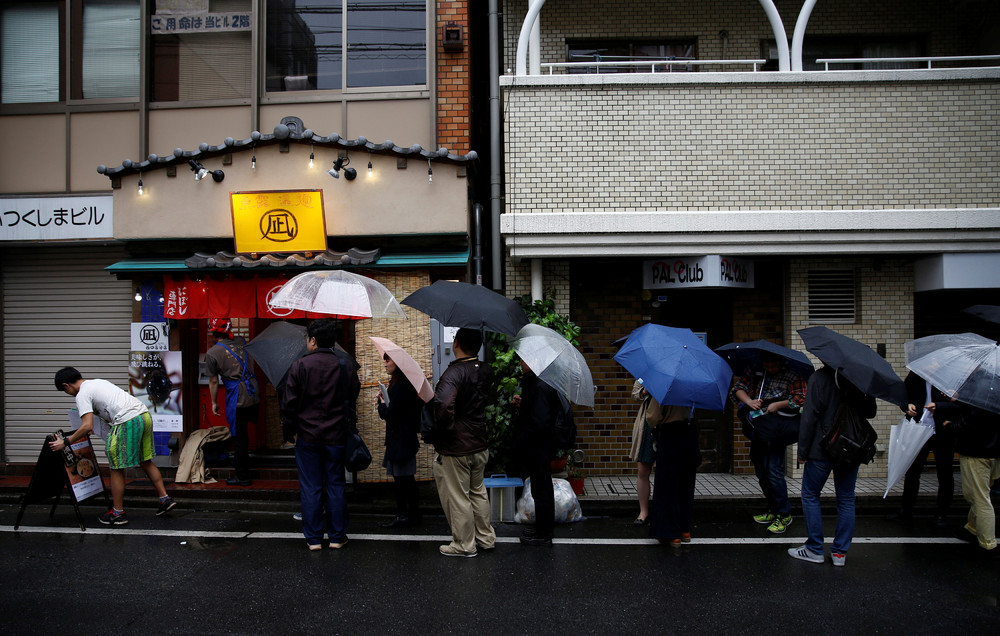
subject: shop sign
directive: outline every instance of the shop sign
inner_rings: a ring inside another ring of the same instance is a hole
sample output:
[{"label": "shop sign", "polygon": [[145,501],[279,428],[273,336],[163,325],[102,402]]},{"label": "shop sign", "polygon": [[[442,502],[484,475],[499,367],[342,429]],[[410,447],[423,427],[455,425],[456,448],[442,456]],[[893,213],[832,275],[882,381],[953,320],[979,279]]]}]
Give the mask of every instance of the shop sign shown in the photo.
[{"label": "shop sign", "polygon": [[131,323],[131,351],[167,351],[169,342],[169,330],[166,322],[151,322],[135,323]]},{"label": "shop sign", "polygon": [[721,288],[753,288],[754,284],[753,260],[715,255],[707,256],[683,257],[672,259],[646,260],[643,267],[643,289]]},{"label": "shop sign", "polygon": [[182,408],[180,400],[183,386],[182,355],[181,351],[132,351],[130,355],[129,376],[129,392],[142,402],[147,408],[152,418],[154,432],[183,432],[183,423]]},{"label": "shop sign", "polygon": [[231,205],[234,229],[235,246],[238,253],[251,254],[310,252],[322,252],[326,250],[326,235],[324,205],[321,190],[277,191],[231,192]]},{"label": "shop sign", "polygon": [[86,197],[49,197],[0,199],[0,241],[28,241],[106,239],[113,239],[113,196],[90,196]]},{"label": "shop sign", "polygon": [[155,15],[151,16],[150,30],[153,35],[202,33],[217,33],[247,31],[252,30],[252,12],[242,12],[208,13]]}]

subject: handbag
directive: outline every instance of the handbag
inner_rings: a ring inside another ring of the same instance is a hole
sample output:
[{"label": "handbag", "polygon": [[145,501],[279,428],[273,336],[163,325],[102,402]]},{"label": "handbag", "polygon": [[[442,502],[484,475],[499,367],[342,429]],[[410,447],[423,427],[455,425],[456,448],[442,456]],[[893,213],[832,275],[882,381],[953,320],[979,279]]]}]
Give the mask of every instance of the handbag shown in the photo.
[{"label": "handbag", "polygon": [[840,462],[869,464],[872,460],[876,451],[875,444],[878,438],[877,434],[869,422],[863,418],[842,398],[834,417],[834,423],[830,430],[820,441],[820,447],[832,460]]},{"label": "handbag", "polygon": [[426,403],[423,407],[421,412],[419,430],[420,436],[424,443],[433,445],[438,438],[438,425],[434,418],[433,413],[432,403]]},{"label": "handbag", "polygon": [[354,473],[367,469],[372,462],[372,456],[363,439],[357,431],[351,431],[348,436],[346,444],[345,461],[345,466],[348,471]]}]

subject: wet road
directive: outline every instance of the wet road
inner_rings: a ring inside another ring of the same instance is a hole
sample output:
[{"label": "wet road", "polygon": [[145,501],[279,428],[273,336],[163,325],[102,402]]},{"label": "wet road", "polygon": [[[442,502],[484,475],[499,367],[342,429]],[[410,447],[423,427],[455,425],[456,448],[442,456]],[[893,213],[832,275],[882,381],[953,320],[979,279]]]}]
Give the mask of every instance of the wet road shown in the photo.
[{"label": "wet road", "polygon": [[436,552],[448,533],[443,517],[431,517],[407,536],[377,528],[387,516],[352,515],[350,541],[344,549],[309,552],[290,514],[188,511],[180,509],[158,519],[151,510],[130,510],[130,525],[108,529],[96,523],[97,508],[83,508],[89,529],[81,533],[70,507],[61,507],[50,520],[47,506],[30,506],[17,533],[12,528],[18,506],[0,505],[0,560],[4,571],[0,600],[4,634],[90,633],[215,634],[366,634],[387,632],[506,634],[578,633],[597,634],[783,634],[806,631],[811,634],[935,634],[965,630],[993,631],[1000,624],[997,597],[1000,586],[1000,558],[983,558],[975,548],[924,522],[902,527],[877,516],[859,517],[855,542],[844,569],[789,559],[785,549],[802,544],[803,526],[798,517],[785,536],[769,537],[749,517],[749,510],[696,510],[695,540],[680,550],[654,544],[625,518],[594,518],[557,529],[557,543],[549,549],[519,546],[517,525],[499,524],[497,549],[473,559],[445,558]]}]

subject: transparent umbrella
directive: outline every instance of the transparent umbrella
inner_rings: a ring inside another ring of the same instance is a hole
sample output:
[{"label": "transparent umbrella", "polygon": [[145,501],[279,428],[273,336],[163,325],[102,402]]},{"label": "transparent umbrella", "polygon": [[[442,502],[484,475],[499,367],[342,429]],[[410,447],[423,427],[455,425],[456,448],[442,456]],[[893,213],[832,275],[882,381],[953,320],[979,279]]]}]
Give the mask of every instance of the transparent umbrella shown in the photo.
[{"label": "transparent umbrella", "polygon": [[888,468],[886,488],[883,498],[887,497],[889,491],[903,476],[912,464],[916,456],[930,437],[935,434],[933,415],[925,409],[922,417],[919,421],[914,421],[904,418],[900,423],[891,427],[888,451]]},{"label": "transparent umbrella", "polygon": [[552,329],[540,325],[528,323],[521,328],[512,342],[512,348],[538,378],[564,395],[569,401],[580,405],[593,407],[595,391],[591,373],[582,354],[564,337]]},{"label": "transparent umbrella", "polygon": [[995,341],[973,333],[961,333],[929,336],[907,342],[904,347],[908,368],[948,396],[994,413],[1000,413],[1000,345]]},{"label": "transparent umbrella", "polygon": [[343,270],[305,272],[293,277],[271,298],[270,305],[275,308],[296,309],[328,315],[332,317],[353,319],[366,318],[406,318],[405,313],[393,294],[380,283],[371,278]]}]

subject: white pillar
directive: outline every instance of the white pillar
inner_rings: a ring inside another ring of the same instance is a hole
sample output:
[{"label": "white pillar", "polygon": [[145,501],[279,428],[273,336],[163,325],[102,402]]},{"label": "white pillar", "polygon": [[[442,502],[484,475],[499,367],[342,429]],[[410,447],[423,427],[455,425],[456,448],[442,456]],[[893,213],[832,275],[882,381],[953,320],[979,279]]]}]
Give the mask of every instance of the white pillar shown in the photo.
[{"label": "white pillar", "polygon": [[532,0],[520,31],[516,52],[515,75],[522,76],[528,74],[528,66],[527,62],[529,41],[533,27],[534,27],[545,0]]},{"label": "white pillar", "polygon": [[817,0],[806,0],[801,9],[794,28],[791,55],[791,71],[803,71],[802,49],[805,33],[810,16]]},{"label": "white pillar", "polygon": [[532,302],[543,299],[543,260],[536,258],[531,260],[531,292]]},{"label": "white pillar", "polygon": [[787,37],[780,15],[774,5],[773,0],[758,0],[766,14],[775,37],[778,50],[779,60],[779,71],[789,71],[791,67],[789,63],[789,51]]}]

